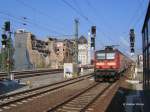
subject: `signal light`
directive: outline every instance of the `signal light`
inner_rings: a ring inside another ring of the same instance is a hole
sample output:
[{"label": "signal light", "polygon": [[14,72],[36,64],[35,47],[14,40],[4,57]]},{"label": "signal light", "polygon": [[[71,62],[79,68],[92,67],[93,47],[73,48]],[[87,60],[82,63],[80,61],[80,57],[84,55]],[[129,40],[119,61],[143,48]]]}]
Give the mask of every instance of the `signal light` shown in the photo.
[{"label": "signal light", "polygon": [[130,52],[133,53],[135,52],[134,47],[135,38],[134,29],[130,29]]},{"label": "signal light", "polygon": [[4,27],[5,31],[10,31],[10,21],[6,21],[4,24]]},{"label": "signal light", "polygon": [[130,37],[130,42],[135,42],[135,37]]},{"label": "signal light", "polygon": [[2,42],[1,40],[3,48],[5,48],[5,47],[7,43],[7,35],[6,34],[2,34]]},{"label": "signal light", "polygon": [[134,48],[132,47],[134,47],[134,43],[130,43],[130,47]]},{"label": "signal light", "polygon": [[131,48],[131,53],[134,53],[134,48]]},{"label": "signal light", "polygon": [[2,34],[2,39],[6,40],[7,39],[7,35],[6,34]]},{"label": "signal light", "polygon": [[134,29],[130,29],[130,42],[135,42],[135,38]]},{"label": "signal light", "polygon": [[94,47],[95,49],[95,38],[93,37],[91,37],[91,47]]},{"label": "signal light", "polygon": [[96,26],[92,26],[91,29],[91,34],[95,36],[96,36]]},{"label": "signal light", "polygon": [[96,31],[96,26],[92,26],[91,29],[91,35],[92,33],[91,38],[91,48],[92,46],[95,50],[95,43]]},{"label": "signal light", "polygon": [[133,37],[134,35],[134,29],[130,29],[130,33]]},{"label": "signal light", "polygon": [[3,46],[6,45],[6,41],[4,40],[1,41]]}]

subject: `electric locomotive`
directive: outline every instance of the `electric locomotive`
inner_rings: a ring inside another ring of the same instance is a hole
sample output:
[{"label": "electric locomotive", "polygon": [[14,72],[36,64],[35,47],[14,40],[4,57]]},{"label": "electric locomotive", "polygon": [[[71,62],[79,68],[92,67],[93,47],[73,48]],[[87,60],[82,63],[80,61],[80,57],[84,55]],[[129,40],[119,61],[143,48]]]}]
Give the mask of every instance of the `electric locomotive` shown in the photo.
[{"label": "electric locomotive", "polygon": [[120,75],[121,74],[119,73],[124,71],[129,67],[131,60],[117,49],[115,49],[111,46],[107,46],[104,50],[99,50],[95,52],[94,67],[94,75],[95,81],[97,81],[105,79],[112,79],[114,80],[119,79]]}]

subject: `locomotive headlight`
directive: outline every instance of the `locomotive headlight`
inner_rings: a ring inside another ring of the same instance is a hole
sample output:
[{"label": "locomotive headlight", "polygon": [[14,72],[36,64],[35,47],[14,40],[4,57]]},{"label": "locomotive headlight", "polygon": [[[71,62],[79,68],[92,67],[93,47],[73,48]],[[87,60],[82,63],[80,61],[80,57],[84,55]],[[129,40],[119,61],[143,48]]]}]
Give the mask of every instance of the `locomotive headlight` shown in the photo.
[{"label": "locomotive headlight", "polygon": [[113,62],[109,62],[109,63],[106,64],[110,66],[115,66],[117,64]]},{"label": "locomotive headlight", "polygon": [[96,63],[97,66],[106,64],[104,63]]}]

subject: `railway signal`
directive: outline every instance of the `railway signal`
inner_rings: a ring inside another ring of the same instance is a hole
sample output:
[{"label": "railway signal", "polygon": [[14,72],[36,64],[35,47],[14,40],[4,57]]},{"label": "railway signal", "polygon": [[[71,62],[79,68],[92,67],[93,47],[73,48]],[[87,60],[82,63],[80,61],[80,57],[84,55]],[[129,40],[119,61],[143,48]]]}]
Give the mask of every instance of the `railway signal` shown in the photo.
[{"label": "railway signal", "polygon": [[96,26],[92,26],[91,29],[91,33],[95,38],[96,34]]},{"label": "railway signal", "polygon": [[4,21],[3,32],[5,32],[1,35],[2,37],[2,42],[1,40],[2,44],[2,48],[3,46],[2,52],[1,54],[3,58],[2,59],[1,61],[2,65],[2,71],[7,72],[9,78],[11,79],[11,75],[13,75],[9,72],[13,69],[13,46],[11,36],[10,25],[10,21],[6,21],[5,23]]},{"label": "railway signal", "polygon": [[134,48],[132,48],[130,49],[131,55],[133,55],[135,51]]},{"label": "railway signal", "polygon": [[134,48],[134,43],[130,43],[130,47],[133,48]]},{"label": "railway signal", "polygon": [[2,34],[2,42],[1,40],[2,44],[2,47],[5,48],[7,44],[7,35],[6,34]]},{"label": "railway signal", "polygon": [[135,40],[135,36],[134,29],[130,29],[130,52],[133,53],[135,52],[134,47]]},{"label": "railway signal", "polygon": [[130,40],[131,42],[135,42],[135,38],[134,29],[130,29]]},{"label": "railway signal", "polygon": [[91,37],[91,47],[95,48],[95,38]]},{"label": "railway signal", "polygon": [[95,43],[96,31],[96,26],[92,26],[91,29],[91,35],[92,33],[91,38],[91,48],[92,46],[95,50]]},{"label": "railway signal", "polygon": [[4,24],[4,27],[5,31],[10,31],[10,21],[6,21]]}]

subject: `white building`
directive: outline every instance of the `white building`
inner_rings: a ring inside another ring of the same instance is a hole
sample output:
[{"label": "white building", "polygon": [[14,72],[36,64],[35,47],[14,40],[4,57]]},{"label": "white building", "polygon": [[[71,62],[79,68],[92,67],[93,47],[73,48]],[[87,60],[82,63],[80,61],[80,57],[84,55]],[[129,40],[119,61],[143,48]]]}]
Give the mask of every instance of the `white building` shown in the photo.
[{"label": "white building", "polygon": [[88,46],[87,39],[83,36],[82,35],[79,39],[78,48],[78,61],[79,61],[81,65],[87,65],[88,63]]}]

